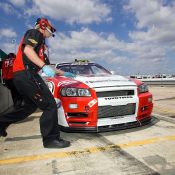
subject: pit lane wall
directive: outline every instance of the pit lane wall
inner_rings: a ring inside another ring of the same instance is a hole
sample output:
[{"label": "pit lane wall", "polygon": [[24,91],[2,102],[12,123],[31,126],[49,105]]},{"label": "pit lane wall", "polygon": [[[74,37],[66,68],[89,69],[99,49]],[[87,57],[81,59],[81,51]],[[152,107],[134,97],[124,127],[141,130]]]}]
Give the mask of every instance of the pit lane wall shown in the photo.
[{"label": "pit lane wall", "polygon": [[143,82],[144,82],[149,85],[170,85],[174,86],[175,84],[175,78],[164,78],[160,79],[162,78],[158,79],[159,78],[155,79],[139,79]]},{"label": "pit lane wall", "polygon": [[10,108],[13,104],[10,91],[0,83],[0,113],[4,112]]}]

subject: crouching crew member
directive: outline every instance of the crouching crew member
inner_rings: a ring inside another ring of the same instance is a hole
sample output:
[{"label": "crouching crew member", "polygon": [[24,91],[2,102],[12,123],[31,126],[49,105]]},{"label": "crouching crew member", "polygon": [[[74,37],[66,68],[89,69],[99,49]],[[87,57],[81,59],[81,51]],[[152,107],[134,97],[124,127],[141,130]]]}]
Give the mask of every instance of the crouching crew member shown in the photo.
[{"label": "crouching crew member", "polygon": [[35,29],[28,30],[23,37],[19,46],[16,58],[14,62],[13,70],[14,74],[14,82],[15,86],[18,91],[22,96],[24,100],[24,105],[19,110],[0,116],[0,136],[6,136],[7,134],[6,130],[9,125],[16,122],[20,121],[24,119],[34,112],[39,107],[43,112],[40,119],[40,129],[42,137],[43,142],[43,146],[47,148],[62,148],[70,146],[70,142],[65,140],[61,139],[60,134],[60,129],[58,123],[58,119],[57,106],[53,96],[49,89],[42,79],[38,73],[38,71],[42,69],[42,70],[48,77],[52,77],[56,74],[65,76],[70,77],[74,77],[75,75],[71,73],[59,70],[53,69],[50,65],[46,65],[44,57],[45,38],[48,38],[55,35],[53,34],[56,30],[47,19],[43,18],[38,18],[35,24]]}]

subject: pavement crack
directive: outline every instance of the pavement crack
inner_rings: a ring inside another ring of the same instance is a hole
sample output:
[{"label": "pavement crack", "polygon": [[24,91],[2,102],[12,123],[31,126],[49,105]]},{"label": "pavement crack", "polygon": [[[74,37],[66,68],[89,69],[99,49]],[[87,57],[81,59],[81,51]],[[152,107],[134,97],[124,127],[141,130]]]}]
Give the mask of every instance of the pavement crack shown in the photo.
[{"label": "pavement crack", "polygon": [[57,166],[57,161],[56,160],[52,160],[52,174],[55,175],[59,174]]}]

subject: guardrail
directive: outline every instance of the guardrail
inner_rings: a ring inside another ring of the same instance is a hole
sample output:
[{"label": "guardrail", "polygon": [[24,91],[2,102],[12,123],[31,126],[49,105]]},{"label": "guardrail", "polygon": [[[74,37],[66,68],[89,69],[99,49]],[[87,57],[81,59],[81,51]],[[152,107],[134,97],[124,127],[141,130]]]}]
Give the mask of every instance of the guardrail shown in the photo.
[{"label": "guardrail", "polygon": [[175,85],[175,78],[157,78],[153,79],[139,79],[149,85]]}]

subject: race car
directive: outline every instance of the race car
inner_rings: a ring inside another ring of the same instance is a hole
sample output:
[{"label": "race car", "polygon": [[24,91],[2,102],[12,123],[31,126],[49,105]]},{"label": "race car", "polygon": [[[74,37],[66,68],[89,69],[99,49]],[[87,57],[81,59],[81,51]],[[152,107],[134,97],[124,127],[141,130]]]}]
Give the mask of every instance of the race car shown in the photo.
[{"label": "race car", "polygon": [[152,117],[151,115],[153,107],[152,94],[148,90],[148,86],[142,82],[138,80],[125,77],[119,75],[115,75],[100,65],[96,63],[85,60],[76,60],[70,63],[66,63],[56,64],[56,68],[58,69],[76,74],[76,77],[73,79],[62,76],[56,76],[53,78],[46,78],[46,82],[56,101],[58,109],[58,122],[60,126],[63,131],[94,132],[117,130],[121,129],[134,127],[139,126],[146,124],[150,122]]}]

